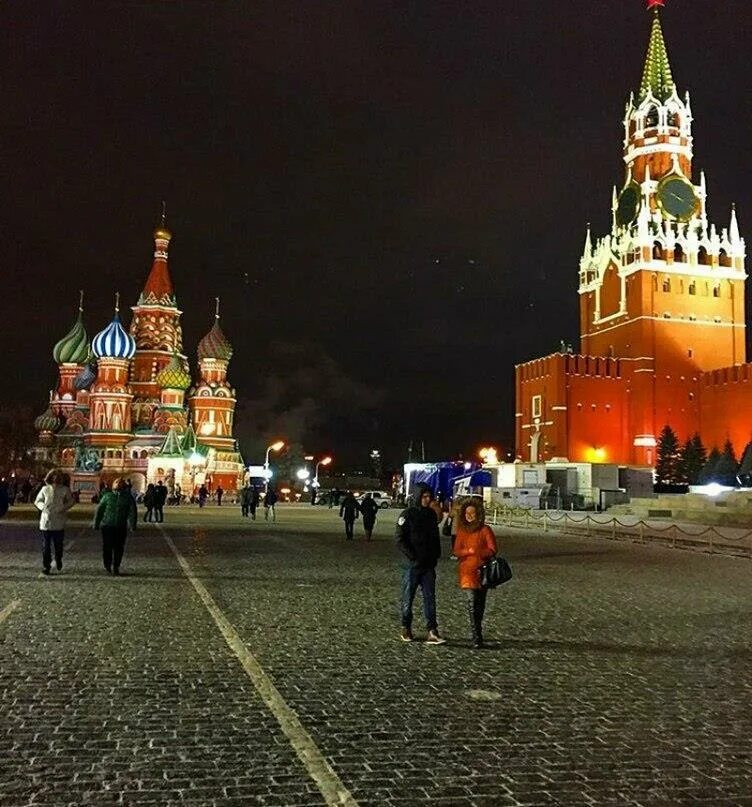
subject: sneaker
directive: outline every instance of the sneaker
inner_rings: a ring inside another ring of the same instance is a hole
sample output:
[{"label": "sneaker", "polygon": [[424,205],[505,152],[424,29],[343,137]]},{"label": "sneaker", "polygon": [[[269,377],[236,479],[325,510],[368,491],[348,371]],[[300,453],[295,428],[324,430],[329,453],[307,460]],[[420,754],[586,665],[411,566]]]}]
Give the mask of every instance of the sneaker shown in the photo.
[{"label": "sneaker", "polygon": [[447,641],[439,635],[438,631],[429,631],[426,641],[427,644],[438,645],[443,645]]},{"label": "sneaker", "polygon": [[43,568],[43,574],[46,575],[50,575],[50,569],[48,568]]},{"label": "sneaker", "polygon": [[414,637],[411,629],[407,628],[403,628],[401,634],[401,641],[408,643],[414,641]]}]

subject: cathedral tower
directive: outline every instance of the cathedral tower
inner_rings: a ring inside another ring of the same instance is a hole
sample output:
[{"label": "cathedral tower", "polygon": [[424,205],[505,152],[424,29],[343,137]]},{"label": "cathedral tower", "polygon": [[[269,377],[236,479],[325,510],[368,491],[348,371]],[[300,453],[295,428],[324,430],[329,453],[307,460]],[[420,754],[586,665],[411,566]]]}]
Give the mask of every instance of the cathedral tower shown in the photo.
[{"label": "cathedral tower", "polygon": [[87,335],[82,321],[83,313],[83,292],[81,292],[77,319],[71,328],[61,340],[56,343],[53,349],[53,359],[58,366],[59,380],[57,388],[53,396],[53,408],[64,418],[68,418],[75,406],[76,391],[75,380],[90,355]]},{"label": "cathedral tower", "polygon": [[152,267],[137,305],[132,307],[133,317],[130,328],[130,335],[135,340],[136,350],[132,366],[130,381],[134,396],[134,427],[138,431],[151,431],[155,413],[161,401],[161,389],[156,377],[171,361],[173,354],[182,354],[182,332],[180,324],[181,311],[177,308],[176,299],[168,265],[168,250],[172,235],[166,225],[164,208],[161,221],[154,233],[155,248]]},{"label": "cathedral tower", "polygon": [[227,382],[227,370],[233,351],[219,324],[219,299],[217,299],[214,325],[198,344],[198,352],[200,380],[189,392],[189,403],[191,422],[200,442],[213,447],[220,451],[230,452],[237,451],[236,442],[232,435],[236,397],[235,389]]},{"label": "cathedral tower", "polygon": [[132,437],[131,408],[133,397],[129,383],[129,367],[136,350],[135,340],[123,329],[119,315],[119,305],[116,300],[115,314],[110,324],[93,338],[92,349],[97,359],[97,377],[91,388],[89,396],[90,418],[89,438],[92,445],[123,447]]}]

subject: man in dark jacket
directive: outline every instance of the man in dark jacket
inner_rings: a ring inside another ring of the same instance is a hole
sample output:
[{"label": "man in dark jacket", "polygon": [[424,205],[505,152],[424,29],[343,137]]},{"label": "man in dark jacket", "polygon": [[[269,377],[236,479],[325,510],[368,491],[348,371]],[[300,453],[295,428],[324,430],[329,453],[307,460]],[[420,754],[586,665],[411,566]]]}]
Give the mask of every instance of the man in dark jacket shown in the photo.
[{"label": "man in dark jacket", "polygon": [[404,510],[397,521],[396,534],[397,545],[404,557],[401,595],[402,641],[411,642],[414,638],[412,631],[413,603],[417,588],[421,588],[425,618],[428,631],[426,642],[430,644],[442,644],[446,641],[439,636],[436,614],[435,592],[436,574],[436,566],[441,554],[440,538],[437,517],[431,506],[433,494],[429,488],[422,488],[417,492],[416,504]]},{"label": "man in dark jacket", "polygon": [[354,533],[354,524],[359,514],[358,504],[352,492],[348,491],[342,501],[340,508],[340,518],[344,519],[346,536],[346,540],[352,540]]},{"label": "man in dark jacket", "polygon": [[166,502],[168,492],[167,488],[160,479],[155,489],[155,499],[154,512],[157,523],[162,523],[164,520],[164,506]]},{"label": "man in dark jacket", "polygon": [[95,513],[94,528],[102,530],[103,548],[103,564],[108,574],[119,575],[128,528],[135,532],[137,519],[137,510],[135,502],[124,479],[115,479],[113,483],[113,489],[102,494]]}]

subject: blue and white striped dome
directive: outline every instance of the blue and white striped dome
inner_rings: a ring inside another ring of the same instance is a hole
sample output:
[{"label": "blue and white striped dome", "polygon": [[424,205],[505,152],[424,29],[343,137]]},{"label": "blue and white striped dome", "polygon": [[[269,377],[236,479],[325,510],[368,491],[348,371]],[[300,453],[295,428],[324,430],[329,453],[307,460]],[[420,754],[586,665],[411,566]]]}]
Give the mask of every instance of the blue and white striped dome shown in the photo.
[{"label": "blue and white striped dome", "polygon": [[92,345],[93,352],[98,359],[108,358],[129,360],[134,356],[136,349],[135,341],[122,327],[118,312],[108,326],[93,338]]}]

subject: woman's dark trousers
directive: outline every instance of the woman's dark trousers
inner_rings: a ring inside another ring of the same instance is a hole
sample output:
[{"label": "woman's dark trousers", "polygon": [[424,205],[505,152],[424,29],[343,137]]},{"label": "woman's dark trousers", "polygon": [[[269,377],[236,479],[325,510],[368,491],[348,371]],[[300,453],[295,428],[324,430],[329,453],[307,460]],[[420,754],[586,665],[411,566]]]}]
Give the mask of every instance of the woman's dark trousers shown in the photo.
[{"label": "woman's dark trousers", "polygon": [[127,531],[127,527],[102,527],[103,551],[103,562],[105,569],[118,571],[123,557]]},{"label": "woman's dark trousers", "polygon": [[473,643],[479,645],[483,643],[482,627],[482,623],[486,605],[488,589],[466,589],[468,613],[470,620]]},{"label": "woman's dark trousers", "polygon": [[354,535],[354,526],[355,520],[346,518],[344,520],[346,536],[346,540],[352,540]]},{"label": "woman's dark trousers", "polygon": [[48,571],[51,567],[52,555],[52,546],[54,543],[56,566],[59,571],[62,567],[64,535],[62,530],[56,531],[42,530],[43,540],[43,568]]}]

